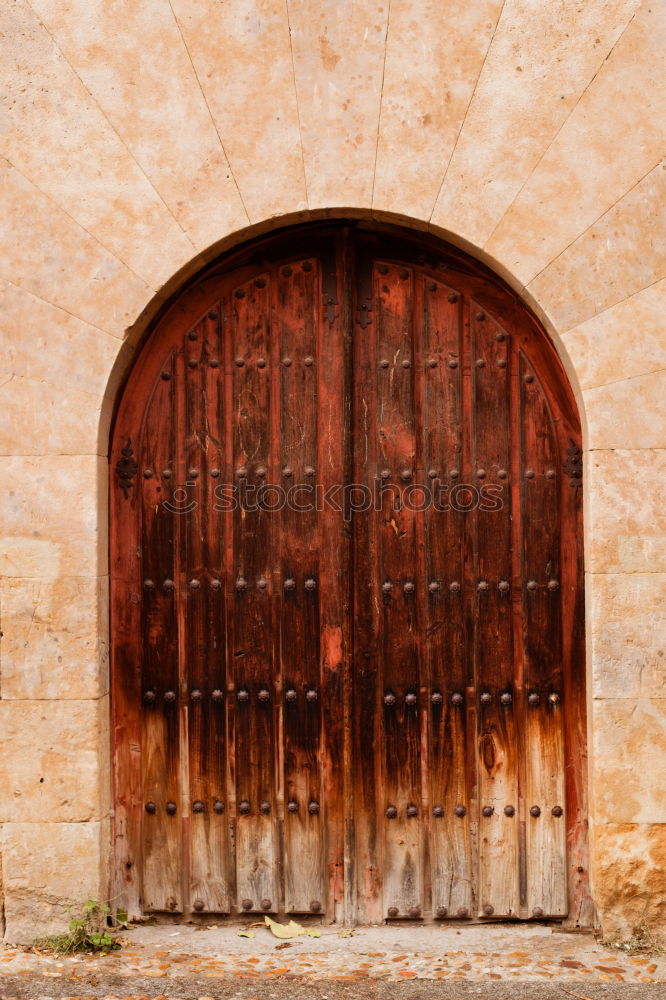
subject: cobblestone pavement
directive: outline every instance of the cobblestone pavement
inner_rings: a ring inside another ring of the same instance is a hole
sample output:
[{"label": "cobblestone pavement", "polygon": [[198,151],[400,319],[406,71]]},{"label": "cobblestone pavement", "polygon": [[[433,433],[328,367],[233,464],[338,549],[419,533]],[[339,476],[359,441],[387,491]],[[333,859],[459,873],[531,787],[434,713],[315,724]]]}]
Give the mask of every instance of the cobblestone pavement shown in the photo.
[{"label": "cobblestone pavement", "polygon": [[592,934],[568,934],[548,927],[482,926],[457,930],[451,927],[389,927],[357,929],[352,937],[342,937],[335,928],[321,927],[321,937],[277,941],[265,927],[253,927],[254,938],[237,937],[238,927],[168,925],[143,926],[127,933],[124,950],[105,956],[54,957],[5,946],[0,952],[0,999],[5,1000],[136,1000],[206,1000],[224,998],[243,1000],[336,1000],[340,997],[357,1000],[463,1000],[474,997],[510,998],[606,1000],[611,998],[666,999],[666,957],[634,956],[597,944]]}]

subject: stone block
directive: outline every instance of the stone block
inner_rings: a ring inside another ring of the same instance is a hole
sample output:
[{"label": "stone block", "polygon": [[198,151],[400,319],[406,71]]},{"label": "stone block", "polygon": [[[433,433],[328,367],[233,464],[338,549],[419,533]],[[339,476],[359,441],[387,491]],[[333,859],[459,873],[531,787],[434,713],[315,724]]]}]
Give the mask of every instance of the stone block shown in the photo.
[{"label": "stone block", "polygon": [[662,779],[666,771],[666,699],[617,699],[613,700],[594,700],[591,709],[592,743],[592,782],[591,813],[596,823],[666,823],[666,785]]},{"label": "stone block", "polygon": [[3,745],[0,760],[0,822],[36,823],[45,822],[82,823],[99,819],[108,812],[110,804],[109,791],[109,700],[105,698],[87,701],[30,701],[0,700],[0,730],[3,734]]},{"label": "stone block", "polygon": [[0,581],[0,617],[3,633],[0,642],[0,692],[4,700],[17,699],[95,699],[108,692],[108,578],[73,577],[41,580],[6,577]]},{"label": "stone block", "polygon": [[[666,474],[666,451],[662,449],[591,451],[586,455],[584,495],[586,510],[586,568],[591,573],[666,573],[666,512],[663,501],[663,485]],[[632,414],[626,412],[623,417],[630,423]]]},{"label": "stone block", "polygon": [[2,534],[0,538],[0,575],[15,577],[57,578],[61,576],[97,576],[106,573],[108,563],[106,505],[108,465],[105,459],[92,456],[52,456],[30,457],[0,457],[0,478],[4,491],[0,503],[0,519]]},{"label": "stone block", "polygon": [[108,860],[110,836],[109,819],[87,823],[20,822],[3,824],[0,834],[5,877],[5,940],[10,943],[30,944],[36,937],[64,931],[71,917],[66,908],[71,906],[78,913],[87,899],[106,901],[108,894]]},{"label": "stone block", "polygon": [[605,939],[624,941],[646,930],[662,940],[666,939],[666,825],[662,824],[593,824],[591,832],[591,846],[593,891]]}]

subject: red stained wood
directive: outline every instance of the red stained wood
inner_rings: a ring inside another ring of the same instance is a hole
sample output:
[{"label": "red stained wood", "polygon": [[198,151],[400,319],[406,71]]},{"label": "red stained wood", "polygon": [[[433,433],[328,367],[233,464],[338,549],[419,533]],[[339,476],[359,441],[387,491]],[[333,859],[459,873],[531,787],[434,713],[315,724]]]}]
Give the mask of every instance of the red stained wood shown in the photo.
[{"label": "red stained wood", "polygon": [[[565,475],[566,450],[581,444],[573,397],[551,344],[532,318],[496,280],[461,255],[394,232],[330,225],[268,239],[212,268],[170,305],[141,351],[119,404],[112,441],[111,548],[117,891],[132,911],[318,913],[330,920],[372,922],[387,919],[550,916],[585,923],[592,917],[587,876],[582,581],[581,491]],[[365,486],[370,509],[354,510],[365,494],[341,491],[352,483]],[[230,500],[244,483],[245,510]],[[266,483],[278,487],[256,502]]]}]

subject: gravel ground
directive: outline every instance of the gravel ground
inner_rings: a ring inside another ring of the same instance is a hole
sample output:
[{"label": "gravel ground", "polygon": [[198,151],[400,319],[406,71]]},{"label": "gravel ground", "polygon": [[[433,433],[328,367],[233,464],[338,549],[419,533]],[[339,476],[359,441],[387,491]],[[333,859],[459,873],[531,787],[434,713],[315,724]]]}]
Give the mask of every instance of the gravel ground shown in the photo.
[{"label": "gravel ground", "polygon": [[[545,926],[392,926],[359,929],[350,936],[333,927],[318,927],[321,936],[279,941],[263,925],[160,925],[139,927],[127,933],[124,949],[109,955],[56,957],[5,946],[0,951],[0,1000],[200,1000],[360,1000],[464,1000],[481,996],[495,1000],[632,1000],[666,1000],[666,957],[630,954],[598,944],[591,934],[573,934]],[[240,929],[251,932],[255,937],[237,937]]]}]

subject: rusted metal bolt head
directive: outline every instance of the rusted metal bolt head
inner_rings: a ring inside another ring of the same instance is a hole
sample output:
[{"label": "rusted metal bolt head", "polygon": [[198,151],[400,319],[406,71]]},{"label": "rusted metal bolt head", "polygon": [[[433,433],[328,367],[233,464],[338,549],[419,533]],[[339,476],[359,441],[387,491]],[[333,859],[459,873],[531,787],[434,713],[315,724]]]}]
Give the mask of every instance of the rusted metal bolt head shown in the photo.
[{"label": "rusted metal bolt head", "polygon": [[291,358],[287,357],[285,357],[282,362],[284,366],[284,367],[288,368],[292,366],[292,362]]},{"label": "rusted metal bolt head", "polygon": [[304,365],[308,367],[312,367],[314,363],[314,359],[310,356],[306,356],[304,359]]},{"label": "rusted metal bolt head", "polygon": [[199,590],[201,585],[199,580],[197,579],[192,579],[189,584],[189,585],[192,590]]},{"label": "rusted metal bolt head", "polygon": [[548,469],[545,473],[546,478],[551,480],[555,478],[556,478],[556,471],[553,469]]},{"label": "rusted metal bolt head", "polygon": [[557,692],[553,692],[548,695],[548,700],[550,704],[555,705],[559,704],[560,700],[560,696]]},{"label": "rusted metal bolt head", "polygon": [[172,703],[176,701],[176,693],[172,690],[168,690],[163,694],[164,701],[168,703]]},{"label": "rusted metal bolt head", "polygon": [[552,579],[548,581],[547,587],[549,591],[554,592],[559,589],[559,581],[555,580],[556,579]]},{"label": "rusted metal bolt head", "polygon": [[236,579],[235,587],[238,592],[244,592],[247,588],[247,582],[245,578],[241,576]]},{"label": "rusted metal bolt head", "polygon": [[412,477],[412,470],[408,468],[403,468],[400,473],[400,478],[404,481],[409,481]]},{"label": "rusted metal bolt head", "polygon": [[524,381],[529,384],[533,382],[534,381],[534,377],[533,375],[528,373],[524,377]]},{"label": "rusted metal bolt head", "polygon": [[419,918],[421,915],[421,908],[418,906],[413,906],[409,908],[408,914],[410,918],[415,919]]},{"label": "rusted metal bolt head", "polygon": [[454,814],[458,817],[464,817],[466,814],[466,810],[465,806],[459,804],[454,807]]},{"label": "rusted metal bolt head", "polygon": [[143,585],[144,591],[151,591],[155,589],[155,582],[151,579],[145,579]]},{"label": "rusted metal bolt head", "polygon": [[315,475],[315,468],[312,466],[306,466],[304,470],[306,476],[311,477]]},{"label": "rusted metal bolt head", "polygon": [[156,804],[152,801],[148,801],[145,805],[145,811],[151,815],[156,813]]},{"label": "rusted metal bolt head", "polygon": [[194,689],[190,695],[191,701],[194,703],[198,703],[202,702],[203,698],[202,692],[198,689]]},{"label": "rusted metal bolt head", "polygon": [[397,907],[393,906],[388,908],[387,913],[388,917],[391,918],[395,918],[397,917],[399,913],[399,909]]},{"label": "rusted metal bolt head", "polygon": [[454,369],[458,367],[458,360],[454,358],[452,358],[448,360],[448,364],[449,368]]},{"label": "rusted metal bolt head", "polygon": [[309,905],[310,912],[316,913],[320,912],[322,908],[320,900],[312,900]]},{"label": "rusted metal bolt head", "polygon": [[257,581],[257,585],[258,589],[263,590],[267,589],[268,583],[265,577],[261,576]]},{"label": "rusted metal bolt head", "polygon": [[397,817],[398,813],[397,807],[393,805],[389,805],[386,809],[385,814],[388,819],[393,819]]},{"label": "rusted metal bolt head", "polygon": [[493,806],[487,805],[482,808],[482,815],[487,818],[491,817],[494,811]]},{"label": "rusted metal bolt head", "polygon": [[460,692],[454,692],[451,696],[451,703],[455,706],[459,706],[463,704],[464,698],[463,694]]},{"label": "rusted metal bolt head", "polygon": [[296,702],[297,698],[297,692],[293,689],[288,689],[285,694],[285,698],[287,702],[292,703]]},{"label": "rusted metal bolt head", "polygon": [[483,479],[486,477],[486,470],[483,468],[479,468],[476,473],[478,479]]},{"label": "rusted metal bolt head", "polygon": [[448,296],[448,301],[452,303],[456,303],[457,302],[459,297],[457,293],[453,292],[451,292]]},{"label": "rusted metal bolt head", "polygon": [[525,473],[525,477],[530,480],[535,478],[535,474],[534,470],[528,469]]},{"label": "rusted metal bolt head", "polygon": [[213,811],[219,815],[224,813],[225,808],[224,804],[220,799],[215,799],[213,805]]},{"label": "rusted metal bolt head", "polygon": [[191,358],[188,362],[189,367],[195,369],[193,368],[197,368],[198,364],[197,360],[195,358]]},{"label": "rusted metal bolt head", "polygon": [[250,803],[246,800],[242,800],[239,804],[238,810],[241,815],[248,815],[250,812]]},{"label": "rusted metal bolt head", "polygon": [[317,815],[320,811],[320,807],[319,803],[315,801],[311,801],[308,806],[308,810],[311,815]]},{"label": "rusted metal bolt head", "polygon": [[188,478],[192,479],[196,479],[199,475],[199,471],[197,468],[191,467],[188,470]]},{"label": "rusted metal bolt head", "polygon": [[428,475],[430,479],[434,479],[438,477],[439,473],[438,469],[432,468],[428,471]]},{"label": "rusted metal bolt head", "polygon": [[264,898],[263,900],[262,898],[260,905],[262,910],[270,910],[271,908],[272,902],[269,898]]},{"label": "rusted metal bolt head", "polygon": [[260,810],[261,814],[265,815],[269,814],[271,810],[271,805],[269,801],[263,800],[260,804]]},{"label": "rusted metal bolt head", "polygon": [[529,580],[527,583],[527,590],[530,591],[536,591],[538,587],[537,581],[533,580]]},{"label": "rusted metal bolt head", "polygon": [[447,907],[443,906],[439,906],[436,911],[436,917],[441,919],[446,917],[448,913]]},{"label": "rusted metal bolt head", "polygon": [[393,584],[389,581],[385,581],[382,585],[382,593],[387,594],[391,593],[391,592],[393,588]]},{"label": "rusted metal bolt head", "polygon": [[541,810],[539,806],[535,805],[530,808],[530,815],[535,818],[539,817],[541,813]]},{"label": "rusted metal bolt head", "polygon": [[293,475],[293,471],[292,467],[288,466],[285,466],[282,471],[283,476],[286,478],[291,478]]},{"label": "rusted metal bolt head", "polygon": [[236,367],[241,368],[243,367],[245,363],[244,358],[240,357],[236,357],[234,362],[236,366]]},{"label": "rusted metal bolt head", "polygon": [[209,363],[210,367],[214,369],[215,369],[219,368],[220,364],[219,360],[215,358],[212,358]]},{"label": "rusted metal bolt head", "polygon": [[197,814],[205,812],[205,807],[203,801],[199,800],[195,800],[193,803],[192,808],[193,813],[197,813]]},{"label": "rusted metal bolt head", "polygon": [[171,372],[167,371],[162,371],[161,376],[162,380],[169,381],[171,378]]},{"label": "rusted metal bolt head", "polygon": [[380,367],[384,369],[388,368],[389,366],[389,361],[386,359],[381,359],[380,363]]},{"label": "rusted metal bolt head", "polygon": [[437,367],[438,361],[434,358],[430,358],[427,363],[429,368],[433,369]]},{"label": "rusted metal bolt head", "polygon": [[482,322],[481,321],[485,320],[485,314],[481,311],[480,311],[476,313],[475,317],[476,321]]},{"label": "rusted metal bolt head", "polygon": [[485,360],[481,358],[477,359],[475,364],[478,369],[482,369],[486,364]]},{"label": "rusted metal bolt head", "polygon": [[434,705],[441,705],[443,701],[443,695],[439,692],[434,692],[431,696],[431,703]]},{"label": "rusted metal bolt head", "polygon": [[208,318],[211,320],[216,320],[218,317],[218,312],[215,310],[210,310],[208,314]]},{"label": "rusted metal bolt head", "polygon": [[418,816],[418,807],[413,804],[409,804],[406,811],[408,817],[412,818]]},{"label": "rusted metal bolt head", "polygon": [[314,578],[307,578],[304,585],[307,591],[314,591],[316,588],[316,582]]},{"label": "rusted metal bolt head", "polygon": [[444,815],[444,807],[440,804],[433,806],[433,816],[440,818]]},{"label": "rusted metal bolt head", "polygon": [[176,802],[170,801],[166,805],[166,811],[168,815],[175,815],[177,810]]},{"label": "rusted metal bolt head", "polygon": [[508,581],[503,580],[498,583],[498,588],[501,593],[506,593],[510,590],[510,585]]},{"label": "rusted metal bolt head", "polygon": [[199,912],[203,911],[205,905],[203,901],[199,899],[195,899],[193,903],[193,907],[195,911]]},{"label": "rusted metal bolt head", "polygon": [[540,696],[538,692],[530,692],[528,696],[528,704],[533,707],[540,705]]},{"label": "rusted metal bolt head", "polygon": [[503,369],[507,367],[507,360],[502,358],[497,361],[497,364],[499,368]]},{"label": "rusted metal bolt head", "polygon": [[562,816],[563,814],[563,809],[561,806],[557,805],[553,807],[551,811],[553,816],[558,818]]},{"label": "rusted metal bolt head", "polygon": [[256,362],[258,368],[263,369],[266,367],[267,363],[265,358],[261,357]]},{"label": "rusted metal bolt head", "polygon": [[402,362],[402,367],[405,369],[409,369],[411,366],[411,361],[408,359],[404,359]]},{"label": "rusted metal bolt head", "polygon": [[515,810],[514,806],[510,805],[506,805],[508,806],[505,806],[503,811],[505,816],[509,817],[513,817],[515,814]]},{"label": "rusted metal bolt head", "polygon": [[483,580],[481,580],[477,585],[477,590],[480,591],[486,591],[489,589],[489,585],[487,581]]},{"label": "rusted metal bolt head", "polygon": [[172,478],[172,473],[171,469],[167,468],[165,468],[162,472],[161,474],[163,478],[168,479]]},{"label": "rusted metal bolt head", "polygon": [[405,701],[408,706],[413,706],[417,704],[417,695],[413,692],[408,692],[405,698]]},{"label": "rusted metal bolt head", "polygon": [[510,692],[503,692],[500,697],[500,703],[504,706],[509,706],[512,702],[512,696]]},{"label": "rusted metal bolt head", "polygon": [[508,475],[507,470],[503,468],[500,468],[497,473],[497,477],[502,480],[506,479]]},{"label": "rusted metal bolt head", "polygon": [[251,899],[243,899],[242,902],[242,907],[244,910],[248,910],[252,909],[253,904]]},{"label": "rusted metal bolt head", "polygon": [[386,480],[390,478],[391,473],[389,469],[383,468],[380,473],[380,477],[382,480]]},{"label": "rusted metal bolt head", "polygon": [[296,813],[298,810],[298,804],[296,801],[292,800],[288,802],[288,807],[287,805],[288,812],[292,813]]},{"label": "rusted metal bolt head", "polygon": [[459,907],[457,911],[457,916],[461,918],[467,918],[469,915],[469,909],[466,907]]},{"label": "rusted metal bolt head", "polygon": [[313,689],[309,689],[306,694],[306,701],[310,703],[315,703],[318,699],[318,694],[317,690]]},{"label": "rusted metal bolt head", "polygon": [[237,693],[237,700],[242,703],[248,702],[249,698],[249,692],[245,689],[240,689]]},{"label": "rusted metal bolt head", "polygon": [[490,704],[492,700],[492,695],[489,691],[485,691],[480,695],[480,700],[482,704]]},{"label": "rusted metal bolt head", "polygon": [[222,690],[217,688],[212,691],[211,696],[212,701],[216,703],[222,702],[224,698],[224,694]]},{"label": "rusted metal bolt head", "polygon": [[543,909],[540,907],[534,907],[532,911],[532,916],[536,918],[540,918],[543,917]]},{"label": "rusted metal bolt head", "polygon": [[454,467],[449,471],[449,475],[451,479],[456,479],[459,477],[460,473],[459,469]]},{"label": "rusted metal bolt head", "polygon": [[258,692],[257,696],[259,701],[263,703],[267,703],[270,699],[270,692],[266,689],[262,689]]},{"label": "rusted metal bolt head", "polygon": [[156,700],[156,695],[155,691],[151,690],[144,691],[143,699],[146,704],[154,704]]},{"label": "rusted metal bolt head", "polygon": [[261,478],[265,476],[267,472],[266,467],[262,466],[258,466],[256,469],[256,475]]},{"label": "rusted metal bolt head", "polygon": [[437,580],[432,580],[429,584],[428,588],[430,593],[437,593],[440,589],[440,584]]},{"label": "rusted metal bolt head", "polygon": [[384,705],[389,706],[393,706],[396,702],[396,698],[394,694],[389,692],[384,695],[383,700]]},{"label": "rusted metal bolt head", "polygon": [[210,583],[210,588],[215,591],[219,591],[220,590],[222,585],[220,580],[218,579],[213,579]]},{"label": "rusted metal bolt head", "polygon": [[584,867],[579,865],[578,867],[577,865],[577,871],[580,875],[581,874],[584,872]]},{"label": "rusted metal bolt head", "polygon": [[143,477],[147,479],[151,478],[153,475],[153,470],[149,468],[147,468],[143,470]]},{"label": "rusted metal bolt head", "polygon": [[296,585],[294,578],[287,578],[284,582],[284,587],[285,591],[291,592],[295,589]]},{"label": "rusted metal bolt head", "polygon": [[221,471],[219,468],[215,467],[210,470],[210,474],[212,478],[219,478]]},{"label": "rusted metal bolt head", "polygon": [[494,912],[494,908],[491,904],[488,904],[484,905],[483,910],[485,916],[492,916]]},{"label": "rusted metal bolt head", "polygon": [[461,586],[460,588],[460,583],[456,581],[452,581],[449,586],[449,588],[451,592],[456,593],[460,592]]}]

